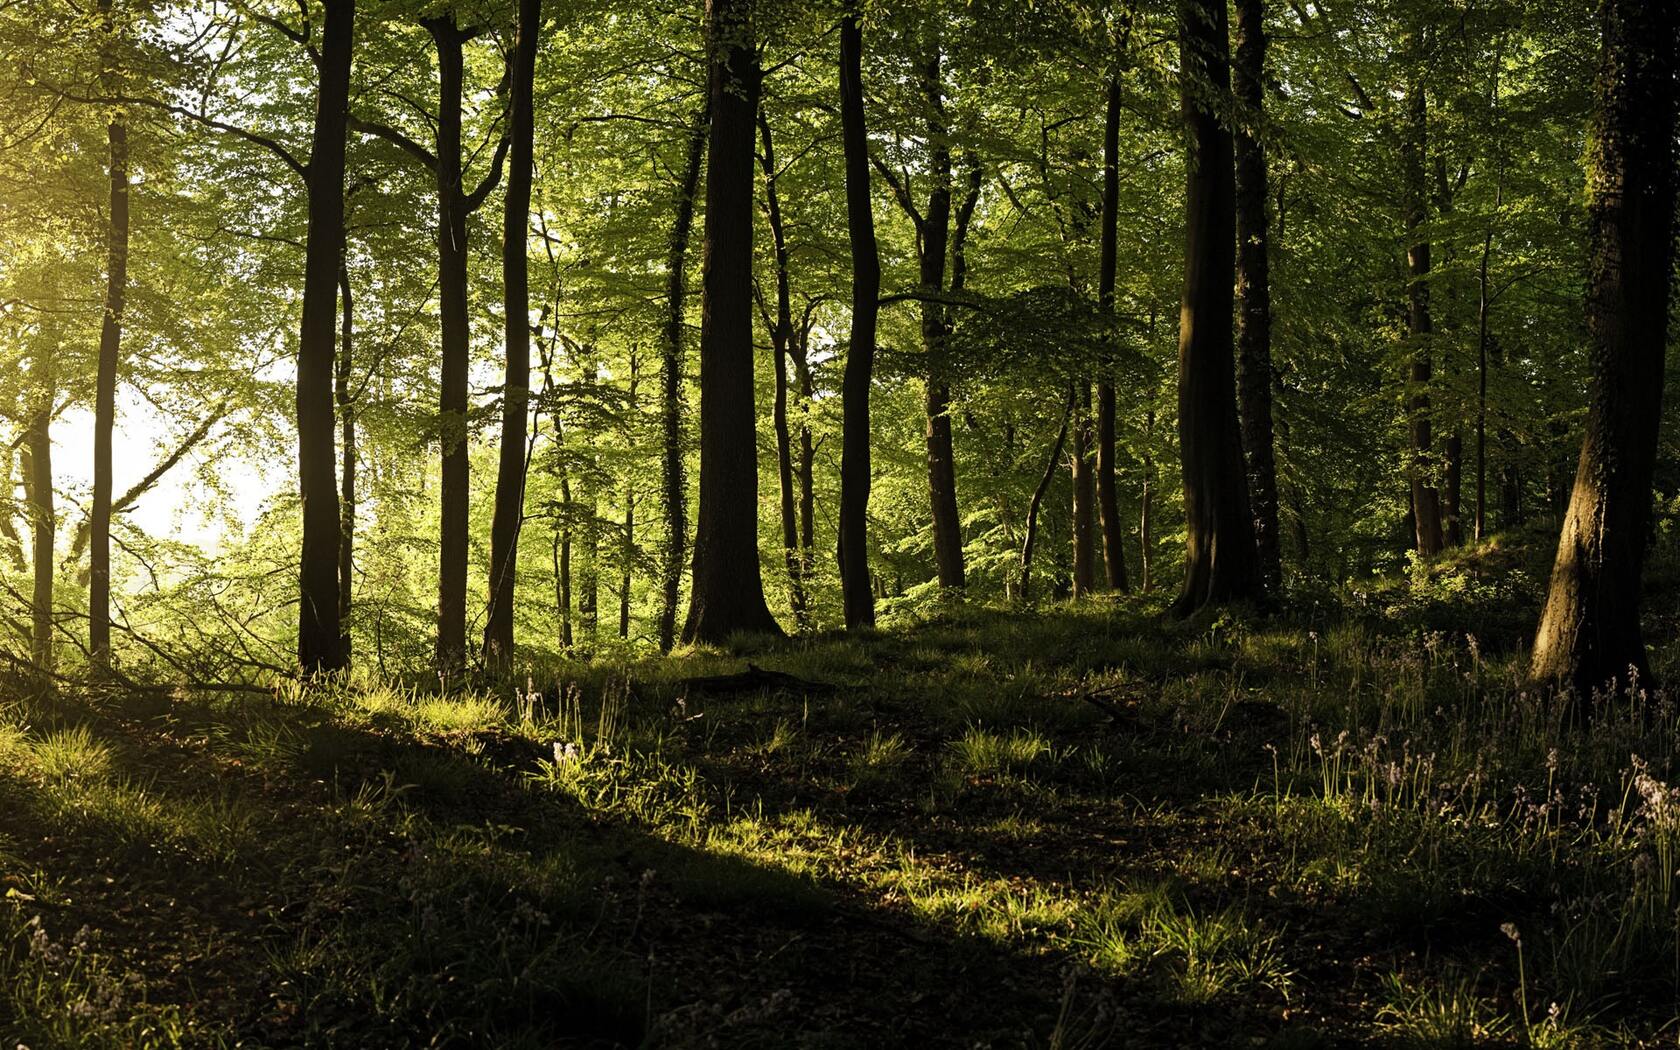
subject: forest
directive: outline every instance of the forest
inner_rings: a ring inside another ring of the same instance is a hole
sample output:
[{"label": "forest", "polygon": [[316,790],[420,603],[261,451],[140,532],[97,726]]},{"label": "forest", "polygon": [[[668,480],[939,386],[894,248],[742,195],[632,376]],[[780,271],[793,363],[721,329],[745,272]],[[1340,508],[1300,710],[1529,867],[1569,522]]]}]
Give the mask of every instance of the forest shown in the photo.
[{"label": "forest", "polygon": [[291,0],[0,0],[0,934],[0,1044],[9,1049],[222,1047],[1659,1048],[1680,1039],[1680,563],[1680,413],[1665,411],[1680,135],[1680,9],[1665,0]]}]

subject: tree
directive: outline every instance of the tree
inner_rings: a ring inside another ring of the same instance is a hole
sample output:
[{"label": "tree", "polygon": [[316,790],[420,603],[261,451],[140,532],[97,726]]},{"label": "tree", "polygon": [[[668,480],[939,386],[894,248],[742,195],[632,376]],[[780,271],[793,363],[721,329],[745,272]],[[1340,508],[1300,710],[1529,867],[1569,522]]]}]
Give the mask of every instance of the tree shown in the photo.
[{"label": "tree", "polygon": [[[115,400],[127,284],[129,220],[128,127],[119,110],[114,112],[107,126],[109,166],[109,200],[105,297],[103,305],[95,394],[93,496],[90,514],[89,657],[96,670],[108,669],[110,658],[110,533],[112,507]],[[115,35],[110,0],[101,0],[99,10],[106,34]],[[106,95],[114,95],[114,56],[107,54]]]},{"label": "tree", "polygon": [[534,80],[541,21],[541,0],[519,0],[508,110],[511,157],[504,206],[502,257],[505,360],[499,466],[491,539],[490,601],[482,650],[486,667],[505,674],[510,669],[514,647],[514,602],[516,590],[518,541],[523,521],[530,386],[528,245],[534,160]]},{"label": "tree", "polygon": [[1277,483],[1273,433],[1268,194],[1267,158],[1260,136],[1263,115],[1266,38],[1263,0],[1237,0],[1233,87],[1236,100],[1243,108],[1243,119],[1235,134],[1235,196],[1237,235],[1237,292],[1240,303],[1237,318],[1239,408],[1260,577],[1265,590],[1275,595],[1281,584]]},{"label": "tree", "polygon": [[758,490],[752,328],[753,215],[756,119],[761,77],[752,29],[752,0],[707,0],[709,141],[703,254],[700,398],[700,487],[690,606],[683,633],[687,640],[721,644],[737,632],[782,633],[765,602],[757,541]]},{"label": "tree", "polygon": [[686,273],[688,248],[692,233],[694,208],[709,136],[709,120],[706,108],[695,116],[687,138],[687,152],[676,197],[675,214],[667,248],[664,328],[662,334],[661,405],[662,443],[662,488],[666,530],[661,569],[661,600],[658,629],[660,648],[669,651],[676,638],[676,620],[687,540],[686,483],[682,430],[685,312],[687,296]]},{"label": "tree", "polygon": [[1440,554],[1445,545],[1440,492],[1430,476],[1433,469],[1432,411],[1429,390],[1433,370],[1430,344],[1433,328],[1430,306],[1431,245],[1428,226],[1428,188],[1426,170],[1428,104],[1424,87],[1414,80],[1407,88],[1401,157],[1409,281],[1407,287],[1407,327],[1411,346],[1408,389],[1409,434],[1411,445],[1410,478],[1411,501],[1418,554],[1428,557]]},{"label": "tree", "polygon": [[440,668],[455,668],[465,659],[470,507],[470,473],[468,428],[470,347],[468,219],[482,206],[499,181],[510,140],[506,133],[501,136],[488,172],[475,189],[468,191],[464,183],[463,126],[465,45],[482,33],[481,27],[461,27],[452,11],[420,20],[434,43],[438,66],[438,108],[435,117],[435,152],[389,124],[358,118],[353,122],[359,130],[385,138],[434,175],[437,199],[436,233],[441,360],[438,435],[441,449],[440,520],[436,658]]},{"label": "tree", "polygon": [[850,335],[843,381],[843,446],[841,468],[839,558],[846,627],[850,630],[874,625],[874,602],[868,559],[868,507],[871,484],[870,396],[875,356],[881,270],[873,217],[864,88],[861,76],[862,38],[856,0],[848,0],[840,28],[840,91],[846,198],[852,270]]},{"label": "tree", "polygon": [[761,104],[758,120],[763,146],[762,162],[765,174],[765,209],[772,239],[776,307],[773,316],[766,310],[766,324],[771,334],[775,361],[773,423],[776,444],[780,518],[783,555],[789,582],[789,601],[797,626],[802,630],[809,626],[804,565],[801,556],[791,437],[788,420],[789,366],[794,340],[790,283],[790,255],[777,182],[778,178],[772,130]]},{"label": "tree", "polygon": [[[1106,584],[1111,590],[1129,590],[1124,551],[1124,526],[1120,518],[1115,473],[1116,418],[1115,388],[1109,368],[1105,367],[1096,387],[1096,463],[1095,490],[1101,530]],[[1106,87],[1103,159],[1103,180],[1099,274],[1099,305],[1106,318],[1113,321],[1118,257],[1120,189],[1119,166],[1119,141],[1122,94],[1118,71],[1110,73]]]},{"label": "tree", "polygon": [[307,166],[308,222],[296,392],[296,417],[299,445],[299,478],[303,525],[300,558],[299,665],[306,675],[338,670],[346,661],[341,635],[338,557],[341,524],[335,474],[334,385],[338,279],[344,244],[344,184],[350,78],[355,10],[354,0],[326,0],[311,153]]},{"label": "tree", "polygon": [[1657,450],[1673,268],[1672,232],[1676,192],[1675,153],[1676,75],[1680,70],[1680,13],[1671,5],[1628,0],[1600,0],[1602,50],[1589,160],[1588,204],[1591,239],[1587,309],[1592,374],[1585,437],[1532,658],[1533,678],[1573,689],[1582,700],[1609,684],[1626,689],[1649,676],[1639,614],[1640,573],[1649,536],[1652,479]]},{"label": "tree", "polygon": [[1232,136],[1217,117],[1217,101],[1229,92],[1228,18],[1223,0],[1179,0],[1182,109],[1187,127],[1186,261],[1179,336],[1179,431],[1187,538],[1184,586],[1172,609],[1184,616],[1206,605],[1255,598],[1259,591],[1259,576],[1236,407],[1232,336],[1235,222]]}]

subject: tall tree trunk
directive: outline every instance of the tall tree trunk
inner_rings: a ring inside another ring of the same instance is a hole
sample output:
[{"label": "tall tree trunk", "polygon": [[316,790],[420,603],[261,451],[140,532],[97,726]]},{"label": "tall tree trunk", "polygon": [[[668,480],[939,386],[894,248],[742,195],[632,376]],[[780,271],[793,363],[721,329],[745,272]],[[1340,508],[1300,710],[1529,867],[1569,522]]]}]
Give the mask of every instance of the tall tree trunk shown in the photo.
[{"label": "tall tree trunk", "polygon": [[813,382],[809,363],[810,307],[796,344],[797,350],[794,361],[802,409],[800,427],[800,455],[798,467],[799,489],[800,553],[802,579],[809,580],[814,564],[814,462],[815,450],[810,420],[813,397]]},{"label": "tall tree trunk", "polygon": [[51,426],[55,389],[54,368],[46,338],[41,338],[32,369],[36,403],[29,422],[26,442],[27,458],[28,496],[33,539],[32,654],[34,664],[41,671],[52,672],[54,664],[54,610],[56,517],[52,460]]},{"label": "tall tree trunk", "polygon": [[[1096,391],[1096,496],[1101,528],[1106,583],[1111,590],[1129,590],[1124,553],[1124,527],[1119,514],[1115,464],[1116,425],[1115,416],[1115,391],[1109,368],[1104,368]],[[1104,143],[1104,173],[1099,274],[1099,304],[1104,315],[1112,321],[1115,309],[1115,289],[1117,274],[1119,190],[1119,134],[1122,97],[1118,73],[1112,73],[1107,83]]]},{"label": "tall tree trunk", "polygon": [[1020,570],[1019,597],[1022,602],[1030,601],[1031,563],[1036,544],[1040,510],[1056,474],[1068,433],[1075,402],[1074,392],[1070,389],[1065,404],[1058,432],[1046,462],[1046,466],[1029,504],[1025,525],[1023,544],[1020,559]]},{"label": "tall tree trunk", "polygon": [[843,439],[838,544],[845,622],[850,630],[874,625],[874,600],[868,560],[868,503],[871,484],[870,397],[876,341],[881,273],[873,216],[861,63],[862,42],[857,0],[847,0],[840,28],[840,96],[847,210],[852,271],[850,336],[842,384]]},{"label": "tall tree trunk", "polygon": [[1073,594],[1075,598],[1086,597],[1095,589],[1095,547],[1093,535],[1093,507],[1095,489],[1090,457],[1092,440],[1091,425],[1091,392],[1089,383],[1080,383],[1076,401],[1071,461],[1072,503]]},{"label": "tall tree trunk", "polygon": [[1600,0],[1603,50],[1588,172],[1591,240],[1588,304],[1592,377],[1584,444],[1534,649],[1531,671],[1534,679],[1571,686],[1583,700],[1608,683],[1630,688],[1630,674],[1649,680],[1639,614],[1642,564],[1648,539],[1653,474],[1658,441],[1673,266],[1672,232],[1676,187],[1674,142],[1680,13],[1673,5],[1632,0]]},{"label": "tall tree trunk", "polygon": [[1427,145],[1427,101],[1423,87],[1415,83],[1408,88],[1405,135],[1401,151],[1404,186],[1404,220],[1408,243],[1408,327],[1411,346],[1408,405],[1411,448],[1410,483],[1417,552],[1430,557],[1442,552],[1445,543],[1439,490],[1433,482],[1433,448],[1431,402],[1429,388],[1432,377],[1432,323],[1429,298],[1431,247],[1428,226],[1428,191],[1424,162]]},{"label": "tall tree trunk", "polygon": [[776,308],[770,326],[775,359],[773,425],[776,442],[783,555],[788,577],[790,607],[798,630],[805,631],[809,628],[807,606],[800,554],[791,436],[788,420],[788,365],[794,336],[791,305],[789,254],[777,186],[777,175],[772,130],[762,107],[757,117],[763,145],[762,161],[765,175],[766,209],[772,237],[776,292]]},{"label": "tall tree trunk", "polygon": [[1179,432],[1187,539],[1185,582],[1172,610],[1181,617],[1209,604],[1257,598],[1261,588],[1236,403],[1232,332],[1234,274],[1235,204],[1232,139],[1208,99],[1229,91],[1228,18],[1223,0],[1179,0],[1182,105],[1188,129],[1186,274],[1179,329]]},{"label": "tall tree trunk", "polygon": [[[93,485],[90,531],[89,618],[90,662],[97,673],[110,665],[110,534],[113,488],[113,456],[116,382],[121,346],[129,248],[129,190],[127,124],[119,114],[107,126],[109,166],[109,217],[107,241],[106,288],[96,374]],[[111,0],[101,0],[99,7],[107,33],[111,33]]]},{"label": "tall tree trunk", "polygon": [[299,444],[299,477],[303,519],[300,570],[299,664],[306,676],[344,666],[337,557],[341,520],[335,481],[334,386],[338,271],[342,263],[344,239],[344,181],[349,89],[355,8],[354,0],[326,0],[316,110],[308,172],[308,226],[298,361],[296,409]]},{"label": "tall tree trunk", "polygon": [[352,654],[349,623],[352,604],[356,515],[356,458],[357,452],[354,404],[350,389],[353,361],[353,344],[354,328],[352,291],[347,263],[340,263],[339,278],[341,321],[340,344],[335,377],[335,398],[340,423],[340,522],[338,555],[341,646],[346,659]]},{"label": "tall tree trunk", "polygon": [[758,491],[752,327],[753,204],[755,119],[762,78],[752,33],[751,0],[708,0],[709,106],[711,117],[702,277],[700,495],[693,564],[693,588],[683,637],[693,641],[721,643],[737,632],[782,633],[765,602],[757,543]]},{"label": "tall tree trunk", "polygon": [[708,136],[708,118],[704,109],[696,118],[688,139],[688,150],[676,201],[676,212],[667,252],[666,314],[662,351],[661,397],[662,447],[662,486],[666,531],[661,570],[661,601],[658,632],[660,648],[667,651],[674,645],[682,576],[687,544],[686,487],[682,433],[683,398],[682,393],[686,291],[686,260],[693,222],[694,207]]},{"label": "tall tree trunk", "polygon": [[509,107],[510,168],[504,202],[502,256],[505,363],[498,473],[491,534],[490,597],[483,642],[485,668],[505,676],[511,669],[514,650],[514,606],[516,594],[518,543],[524,516],[530,383],[529,229],[534,157],[534,77],[542,14],[541,0],[519,0]]},{"label": "tall tree trunk", "polygon": [[[633,477],[626,477],[624,487],[624,520],[623,541],[620,553],[619,605],[618,614],[618,635],[620,639],[629,639],[631,604],[631,593],[635,555],[635,528],[636,486]],[[628,360],[629,368],[626,411],[633,420],[639,416],[638,390],[640,379],[640,352],[634,345],[630,351]],[[626,433],[627,440],[633,440],[634,435]]]},{"label": "tall tree trunk", "polygon": [[439,668],[456,668],[465,660],[469,530],[468,381],[470,359],[469,346],[467,217],[462,182],[463,45],[467,37],[451,15],[423,20],[436,45],[439,100],[436,143],[438,285],[441,343],[440,399],[438,425],[441,454],[439,590],[436,658]]},{"label": "tall tree trunk", "polygon": [[934,550],[940,587],[960,590],[965,584],[964,554],[956,487],[955,468],[950,415],[950,387],[944,371],[947,366],[944,353],[950,331],[947,305],[938,301],[944,292],[952,206],[952,166],[945,106],[941,53],[937,42],[922,64],[921,79],[928,110],[927,133],[931,159],[929,175],[932,183],[921,232],[920,255],[920,283],[925,298],[921,305],[921,324],[924,346],[934,366],[925,383],[926,447]]},{"label": "tall tree trunk", "polygon": [[1263,0],[1237,0],[1235,57],[1233,79],[1235,97],[1246,111],[1234,138],[1237,237],[1237,293],[1240,301],[1237,322],[1239,406],[1260,577],[1267,593],[1276,594],[1282,583],[1273,420],[1269,262],[1268,176],[1266,155],[1258,133],[1264,109],[1264,78],[1266,43]]}]

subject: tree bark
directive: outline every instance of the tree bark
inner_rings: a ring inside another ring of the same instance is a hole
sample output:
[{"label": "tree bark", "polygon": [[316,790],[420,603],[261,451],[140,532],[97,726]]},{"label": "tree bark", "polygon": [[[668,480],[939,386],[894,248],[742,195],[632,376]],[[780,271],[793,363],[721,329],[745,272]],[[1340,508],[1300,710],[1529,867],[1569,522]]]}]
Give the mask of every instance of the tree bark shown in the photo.
[{"label": "tree bark", "polygon": [[765,175],[766,209],[772,239],[776,301],[774,317],[769,319],[775,359],[773,425],[776,443],[783,558],[788,576],[790,606],[798,631],[808,630],[809,620],[800,552],[791,435],[788,420],[788,367],[794,335],[791,303],[789,253],[777,186],[777,175],[772,130],[762,107],[757,119],[763,145],[762,163]]},{"label": "tree bark", "polygon": [[689,136],[687,156],[676,200],[676,212],[667,252],[666,311],[661,382],[662,462],[662,486],[666,531],[661,571],[661,602],[658,630],[660,648],[666,652],[674,645],[683,566],[687,556],[686,480],[682,436],[684,347],[683,342],[686,296],[686,259],[692,228],[695,202],[708,136],[708,118],[704,109],[697,117]]},{"label": "tree bark", "polygon": [[1020,560],[1020,573],[1019,596],[1022,603],[1030,600],[1031,563],[1036,544],[1039,515],[1042,505],[1056,474],[1068,433],[1075,402],[1074,392],[1070,389],[1067,397],[1058,432],[1046,462],[1046,466],[1029,504],[1025,526],[1025,532]]},{"label": "tree bark", "polygon": [[441,452],[439,586],[436,660],[440,669],[458,668],[465,659],[469,531],[468,378],[470,359],[469,346],[467,217],[462,181],[462,109],[465,35],[451,15],[422,21],[436,44],[439,100],[436,142],[438,285],[441,344],[440,396],[438,430]]},{"label": "tree bark", "polygon": [[502,255],[505,362],[497,485],[491,532],[490,597],[483,642],[484,664],[493,673],[505,675],[511,670],[514,650],[514,605],[516,596],[518,543],[524,518],[530,383],[529,229],[534,157],[534,77],[542,14],[541,0],[519,0],[509,103],[510,166],[504,202]]},{"label": "tree bark", "polygon": [[299,477],[303,519],[300,569],[299,667],[306,676],[344,667],[337,556],[341,521],[335,477],[334,385],[338,271],[342,261],[344,240],[344,180],[349,91],[355,8],[354,0],[326,0],[316,110],[308,169],[308,226],[298,361],[296,409],[299,444]]},{"label": "tree bark", "polygon": [[933,364],[925,384],[926,447],[934,549],[940,587],[959,590],[965,586],[964,554],[956,487],[954,455],[950,417],[950,388],[945,373],[944,351],[950,332],[948,307],[938,301],[944,291],[952,205],[952,166],[945,107],[941,53],[937,43],[922,64],[921,79],[928,109],[927,132],[931,160],[929,175],[932,183],[921,232],[919,265],[922,294],[921,321],[924,348]]},{"label": "tree bark", "polygon": [[1095,547],[1093,535],[1093,508],[1095,489],[1090,457],[1092,440],[1091,425],[1091,391],[1089,383],[1080,383],[1076,400],[1071,461],[1072,509],[1073,593],[1075,598],[1088,597],[1095,588]]},{"label": "tree bark", "polygon": [[1429,558],[1440,553],[1445,545],[1440,495],[1432,477],[1434,466],[1430,388],[1432,373],[1430,294],[1431,247],[1428,226],[1428,193],[1424,160],[1427,143],[1427,101],[1423,87],[1415,83],[1408,88],[1405,135],[1401,151],[1404,186],[1404,221],[1408,242],[1408,328],[1411,347],[1408,406],[1411,449],[1410,484],[1417,552]]},{"label": "tree bark", "polygon": [[1588,309],[1592,374],[1585,438],[1534,649],[1531,672],[1536,680],[1571,687],[1582,700],[1610,684],[1619,689],[1649,682],[1649,674],[1639,615],[1642,564],[1648,539],[1653,474],[1658,442],[1673,262],[1672,225],[1676,191],[1674,139],[1680,13],[1673,5],[1629,0],[1602,0],[1599,8],[1603,45],[1588,174],[1590,238]]},{"label": "tree bark", "polygon": [[340,265],[339,278],[341,320],[339,353],[337,359],[335,381],[335,400],[339,415],[341,464],[340,471],[340,521],[338,557],[341,648],[347,660],[352,652],[349,623],[352,604],[356,515],[356,463],[357,449],[354,404],[350,389],[354,343],[353,297],[347,262]]},{"label": "tree bark", "polygon": [[702,277],[700,493],[690,606],[683,634],[690,641],[721,643],[739,632],[782,634],[765,601],[757,543],[758,491],[752,327],[753,204],[755,119],[762,78],[752,31],[751,0],[708,0],[709,106],[711,117]]},{"label": "tree bark", "polygon": [[1264,109],[1264,77],[1266,44],[1263,0],[1237,0],[1233,81],[1235,96],[1246,112],[1234,138],[1237,238],[1237,293],[1240,303],[1237,320],[1239,406],[1260,578],[1267,593],[1276,594],[1282,585],[1273,418],[1269,265],[1268,175],[1266,154],[1257,133]]},{"label": "tree bark", "polygon": [[[1106,367],[1096,391],[1096,498],[1101,528],[1106,584],[1112,590],[1125,591],[1129,589],[1124,552],[1124,527],[1119,514],[1115,464],[1116,425],[1115,416],[1115,389]],[[1110,75],[1107,87],[1104,142],[1104,174],[1099,275],[1099,305],[1104,315],[1112,321],[1115,310],[1115,289],[1117,273],[1119,188],[1119,133],[1122,98],[1118,73]]]},{"label": "tree bark", "polygon": [[[97,674],[110,667],[110,530],[112,515],[115,396],[127,286],[130,205],[127,124],[119,115],[108,122],[109,202],[105,298],[96,372],[92,509],[90,518],[89,647],[90,663]],[[101,0],[99,7],[107,33],[111,33],[111,0]]]},{"label": "tree bark", "polygon": [[1259,597],[1260,580],[1235,396],[1232,326],[1234,276],[1235,200],[1232,139],[1207,99],[1229,91],[1228,18],[1223,0],[1179,0],[1182,108],[1188,127],[1186,272],[1179,331],[1179,431],[1187,538],[1185,582],[1172,610],[1183,617],[1207,605]]},{"label": "tree bark", "polygon": [[839,541],[838,547],[845,623],[850,630],[874,625],[874,599],[868,560],[867,510],[871,485],[870,396],[876,344],[881,273],[874,223],[861,66],[862,41],[857,0],[848,0],[840,27],[840,98],[848,225],[852,271],[850,335],[842,383],[843,420]]},{"label": "tree bark", "polygon": [[35,356],[31,375],[36,403],[28,426],[26,471],[33,545],[32,641],[32,657],[37,670],[49,673],[54,669],[54,609],[56,519],[51,436],[55,383],[52,353],[46,338],[41,338]]}]

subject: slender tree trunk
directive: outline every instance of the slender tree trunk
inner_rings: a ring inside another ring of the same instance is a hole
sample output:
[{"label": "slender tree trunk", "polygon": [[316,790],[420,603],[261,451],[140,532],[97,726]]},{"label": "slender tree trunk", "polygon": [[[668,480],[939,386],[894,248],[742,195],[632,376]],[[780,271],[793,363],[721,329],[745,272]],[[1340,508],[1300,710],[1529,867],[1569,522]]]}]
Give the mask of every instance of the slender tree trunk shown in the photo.
[{"label": "slender tree trunk", "polygon": [[[107,244],[106,287],[96,374],[95,395],[93,494],[90,522],[89,627],[91,664],[97,673],[110,666],[110,532],[112,504],[116,380],[121,349],[123,318],[126,298],[129,245],[129,189],[127,124],[120,116],[110,120],[107,129],[109,164],[109,218]],[[111,0],[101,0],[99,8],[109,34],[111,30]]]},{"label": "slender tree trunk", "polygon": [[1676,188],[1674,141],[1680,12],[1673,5],[1635,0],[1601,0],[1603,54],[1597,86],[1598,98],[1588,165],[1591,242],[1588,308],[1592,377],[1584,444],[1533,653],[1531,672],[1535,680],[1564,684],[1584,700],[1608,683],[1627,689],[1650,680],[1639,615],[1642,564],[1648,539],[1653,474],[1658,442],[1673,262],[1672,238]]},{"label": "slender tree trunk", "polygon": [[439,668],[454,669],[465,660],[469,532],[468,378],[470,359],[469,349],[467,212],[462,185],[462,112],[465,33],[456,24],[453,15],[423,21],[435,41],[439,73],[439,102],[436,144],[437,229],[441,347],[440,399],[438,430],[441,449],[439,594],[436,658]]},{"label": "slender tree trunk", "polygon": [[1091,392],[1089,383],[1080,383],[1076,401],[1071,462],[1072,497],[1073,593],[1075,598],[1087,597],[1095,588],[1095,547],[1093,535],[1093,508],[1095,489],[1090,460],[1091,430]]},{"label": "slender tree trunk", "polygon": [[51,672],[54,666],[54,608],[56,518],[51,435],[55,382],[53,363],[46,339],[42,339],[32,368],[36,402],[28,427],[26,445],[28,453],[26,468],[29,480],[28,493],[33,542],[32,657],[35,665],[40,671]]},{"label": "slender tree trunk", "polygon": [[776,310],[770,326],[775,358],[773,424],[776,442],[783,557],[788,575],[790,607],[798,630],[805,631],[809,628],[805,586],[801,566],[791,436],[788,420],[788,363],[794,338],[791,305],[789,254],[777,186],[777,174],[772,131],[762,107],[757,118],[763,145],[762,161],[765,175],[766,209],[772,237],[776,292]]},{"label": "slender tree trunk", "polygon": [[344,239],[344,179],[349,90],[355,8],[354,0],[326,0],[316,110],[308,172],[308,226],[298,361],[296,408],[299,443],[299,477],[303,519],[300,570],[299,664],[306,676],[344,667],[337,553],[342,523],[335,480],[334,387],[338,271],[342,263]]},{"label": "slender tree trunk", "polygon": [[841,467],[840,525],[838,546],[845,621],[850,630],[874,625],[874,603],[869,566],[867,513],[871,483],[870,396],[875,353],[881,276],[871,199],[871,181],[861,68],[862,42],[857,0],[847,0],[840,28],[840,95],[848,226],[852,269],[850,337],[842,383],[843,443]]},{"label": "slender tree trunk", "polygon": [[751,0],[708,0],[710,142],[706,195],[701,346],[700,491],[690,607],[683,634],[689,640],[721,644],[736,632],[782,633],[765,602],[757,543],[758,491],[752,328],[753,203],[755,118],[762,80],[752,31]]},{"label": "slender tree trunk", "polygon": [[661,382],[662,460],[662,486],[666,531],[661,571],[661,601],[658,631],[660,648],[667,651],[674,645],[682,574],[687,555],[686,485],[682,431],[683,401],[682,395],[686,290],[686,259],[692,228],[695,202],[708,136],[708,116],[703,109],[690,132],[686,160],[676,201],[676,212],[668,247],[667,260],[666,311]]},{"label": "slender tree trunk", "polygon": [[1443,448],[1444,474],[1441,496],[1444,536],[1446,546],[1460,546],[1464,542],[1461,515],[1463,479],[1463,439],[1461,430],[1455,428],[1445,441]]},{"label": "slender tree trunk", "polygon": [[1412,84],[1407,91],[1405,139],[1401,150],[1405,198],[1405,225],[1408,241],[1408,328],[1412,344],[1408,404],[1411,448],[1410,483],[1417,551],[1426,557],[1441,553],[1445,544],[1440,496],[1432,477],[1433,459],[1432,414],[1429,387],[1432,379],[1431,324],[1429,293],[1431,254],[1427,209],[1428,191],[1423,158],[1427,147],[1427,101],[1422,85]]},{"label": "slender tree trunk", "polygon": [[1269,594],[1276,594],[1282,585],[1273,420],[1269,262],[1268,175],[1266,154],[1257,134],[1264,107],[1265,32],[1263,0],[1237,0],[1235,57],[1233,77],[1235,96],[1247,111],[1234,139],[1237,237],[1237,292],[1240,302],[1237,321],[1239,408],[1261,582]]},{"label": "slender tree trunk", "polygon": [[335,379],[335,401],[339,413],[341,466],[340,471],[340,522],[338,560],[339,580],[339,603],[342,650],[347,660],[352,651],[349,624],[352,603],[356,514],[356,461],[357,449],[354,405],[350,390],[353,361],[353,301],[348,264],[340,263],[339,278],[341,320],[340,343]]},{"label": "slender tree trunk", "polygon": [[943,370],[947,367],[944,353],[950,330],[948,308],[937,300],[944,292],[952,206],[952,166],[946,117],[941,54],[937,43],[922,65],[921,78],[928,110],[927,132],[931,161],[929,175],[932,182],[921,233],[920,258],[921,289],[926,298],[921,305],[921,324],[924,346],[934,366],[925,383],[926,447],[934,549],[940,586],[947,589],[961,589],[965,584],[964,554],[956,487],[954,455],[950,417],[950,387]]},{"label": "slender tree trunk", "polygon": [[524,518],[530,383],[529,227],[534,159],[534,77],[542,14],[541,0],[519,0],[509,108],[510,169],[504,202],[502,256],[505,363],[498,473],[491,534],[490,598],[483,643],[485,668],[505,676],[511,669],[514,650],[514,608],[516,595],[518,542]]},{"label": "slender tree trunk", "polygon": [[[629,639],[633,570],[636,550],[635,543],[635,528],[636,486],[632,477],[626,477],[624,487],[624,523],[623,542],[620,554],[620,576],[618,622],[618,636],[622,639]],[[627,413],[633,420],[639,416],[638,390],[640,379],[640,350],[633,345],[629,354],[629,378],[627,392]],[[633,439],[633,434],[626,434],[627,439]]]},{"label": "slender tree trunk", "polygon": [[[1116,427],[1115,414],[1115,392],[1109,369],[1104,367],[1096,392],[1096,497],[1101,529],[1106,583],[1111,590],[1129,590],[1124,553],[1124,527],[1119,514],[1115,464]],[[1104,143],[1104,174],[1099,275],[1099,303],[1103,314],[1112,321],[1115,309],[1115,288],[1117,272],[1119,188],[1119,132],[1122,101],[1120,80],[1116,72],[1110,76],[1107,86]]]},{"label": "slender tree trunk", "polygon": [[814,564],[814,462],[815,450],[810,422],[810,413],[814,394],[809,358],[809,339],[811,326],[807,310],[807,318],[796,345],[798,349],[794,361],[801,403],[799,482],[800,552],[802,578],[809,580]]},{"label": "slender tree trunk", "polygon": [[1179,429],[1187,539],[1185,583],[1173,611],[1185,616],[1206,605],[1259,597],[1261,586],[1236,405],[1232,334],[1235,225],[1235,198],[1232,139],[1207,99],[1229,91],[1228,18],[1223,0],[1180,0],[1180,43],[1183,111],[1188,124],[1187,237],[1185,281],[1179,331]]},{"label": "slender tree trunk", "polygon": [[1046,466],[1029,504],[1025,525],[1025,532],[1020,560],[1019,599],[1024,602],[1030,600],[1031,563],[1036,544],[1039,515],[1042,505],[1056,474],[1068,433],[1075,404],[1075,393],[1070,388],[1058,432],[1046,462]]}]

